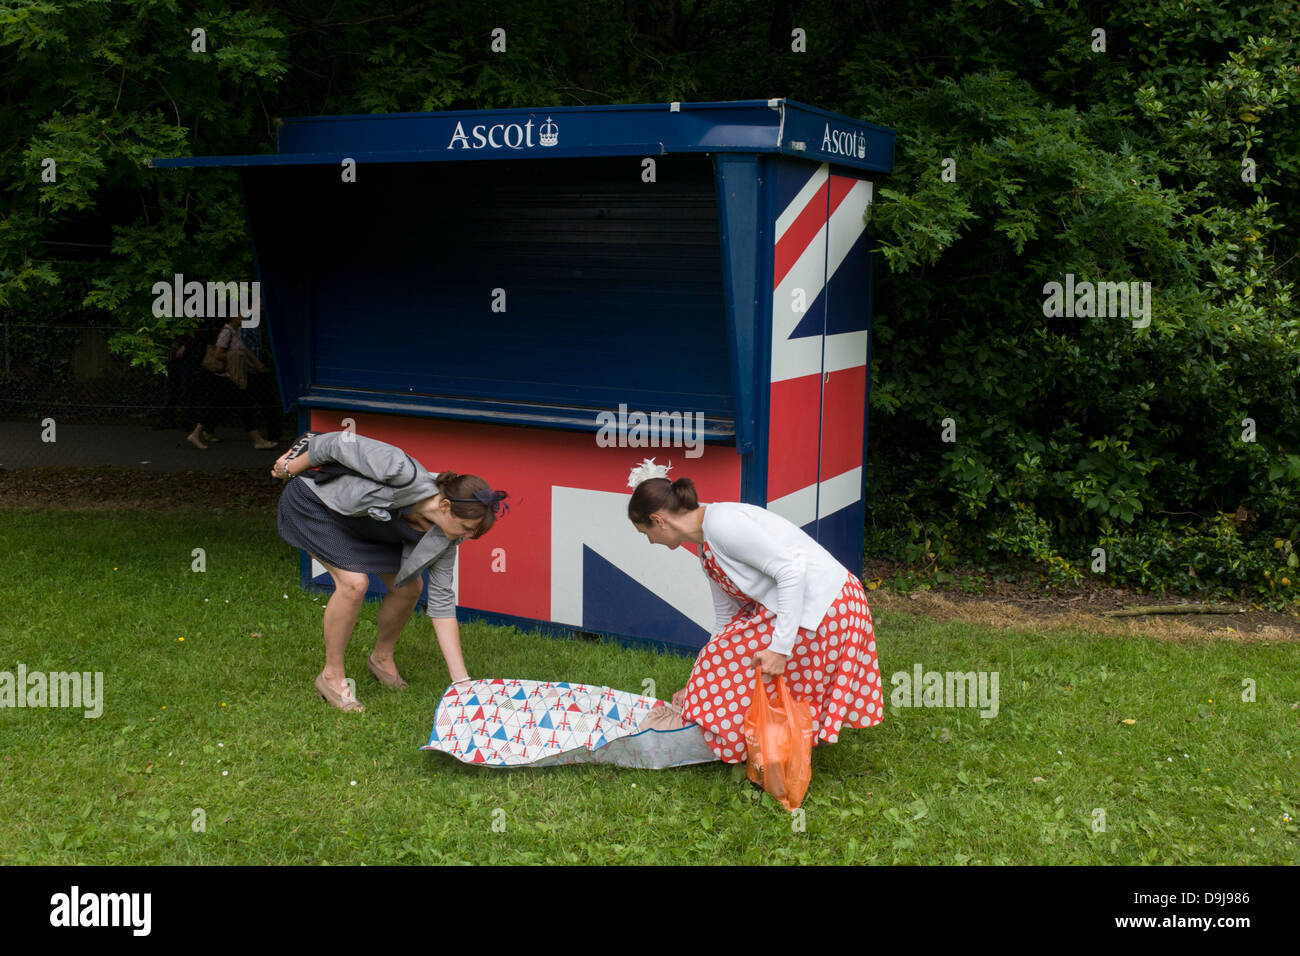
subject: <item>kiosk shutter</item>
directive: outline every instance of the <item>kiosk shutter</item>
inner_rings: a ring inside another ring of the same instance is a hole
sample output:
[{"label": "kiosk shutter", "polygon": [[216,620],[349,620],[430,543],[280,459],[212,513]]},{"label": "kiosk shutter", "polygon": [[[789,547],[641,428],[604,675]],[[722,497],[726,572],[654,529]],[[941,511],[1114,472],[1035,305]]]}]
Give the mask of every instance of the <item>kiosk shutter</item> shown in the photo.
[{"label": "kiosk shutter", "polygon": [[292,221],[295,267],[309,285],[313,317],[311,385],[402,394],[545,404],[694,412],[730,418],[732,397],[724,316],[720,242],[712,161],[708,156],[657,157],[656,182],[642,182],[642,158],[359,165],[355,183],[340,183],[337,168],[260,169],[253,179],[283,229]]}]

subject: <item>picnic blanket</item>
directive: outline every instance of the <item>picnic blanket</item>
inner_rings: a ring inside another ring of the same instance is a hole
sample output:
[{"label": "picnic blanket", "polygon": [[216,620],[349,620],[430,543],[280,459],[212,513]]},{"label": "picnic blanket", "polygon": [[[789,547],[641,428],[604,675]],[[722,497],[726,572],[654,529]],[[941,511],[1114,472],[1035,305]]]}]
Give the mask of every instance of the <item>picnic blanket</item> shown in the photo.
[{"label": "picnic blanket", "polygon": [[604,763],[648,769],[659,769],[717,760],[694,723],[675,730],[638,729],[652,710],[666,705],[663,701],[602,686],[577,683],[495,679],[482,679],[447,688],[434,714],[434,725],[428,743],[420,749],[441,751],[467,763],[491,767],[540,767],[579,763]]}]

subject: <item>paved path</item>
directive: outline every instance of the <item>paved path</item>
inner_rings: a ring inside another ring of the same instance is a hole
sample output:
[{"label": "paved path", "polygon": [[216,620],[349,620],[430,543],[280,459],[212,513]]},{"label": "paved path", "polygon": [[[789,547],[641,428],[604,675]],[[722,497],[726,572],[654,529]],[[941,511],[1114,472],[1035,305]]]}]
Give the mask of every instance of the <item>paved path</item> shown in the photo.
[{"label": "paved path", "polygon": [[107,425],[57,424],[54,442],[43,442],[40,423],[23,421],[0,421],[0,469],[113,465],[154,471],[173,472],[190,470],[217,471],[233,469],[269,469],[277,456],[289,447],[289,440],[283,441],[275,449],[255,450],[245,433],[234,427],[218,428],[216,435],[221,441],[204,450],[195,449],[185,441],[185,433],[178,429],[156,430],[140,423]]}]

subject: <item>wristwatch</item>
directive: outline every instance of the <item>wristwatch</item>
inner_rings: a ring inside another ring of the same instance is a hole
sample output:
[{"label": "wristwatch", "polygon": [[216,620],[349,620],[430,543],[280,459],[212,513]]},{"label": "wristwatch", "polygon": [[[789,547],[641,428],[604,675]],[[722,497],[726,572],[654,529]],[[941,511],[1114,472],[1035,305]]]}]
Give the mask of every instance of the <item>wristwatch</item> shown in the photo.
[{"label": "wristwatch", "polygon": [[287,481],[294,477],[289,470],[289,460],[285,459],[282,464],[283,480]]}]

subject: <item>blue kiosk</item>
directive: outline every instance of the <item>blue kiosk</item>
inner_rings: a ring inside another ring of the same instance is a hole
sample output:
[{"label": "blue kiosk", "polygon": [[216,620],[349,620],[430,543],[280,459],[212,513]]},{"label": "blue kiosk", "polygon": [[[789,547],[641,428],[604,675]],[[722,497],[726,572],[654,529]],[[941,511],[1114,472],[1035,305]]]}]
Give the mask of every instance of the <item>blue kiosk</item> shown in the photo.
[{"label": "blue kiosk", "polygon": [[[767,100],[290,118],[281,121],[276,154],[155,159],[152,167],[233,167],[241,174],[281,391],[306,430],[348,429],[404,447],[430,469],[477,473],[511,494],[512,510],[487,537],[462,546],[456,593],[464,614],[527,626],[551,624],[691,648],[701,647],[714,623],[709,590],[694,554],[648,545],[626,520],[628,470],[648,456],[695,480],[703,500],[737,500],[768,507],[803,527],[850,569],[861,572],[873,262],[864,225],[876,175],[893,171],[893,131],[786,99]],[[303,556],[303,586],[328,585],[329,576]]]}]

